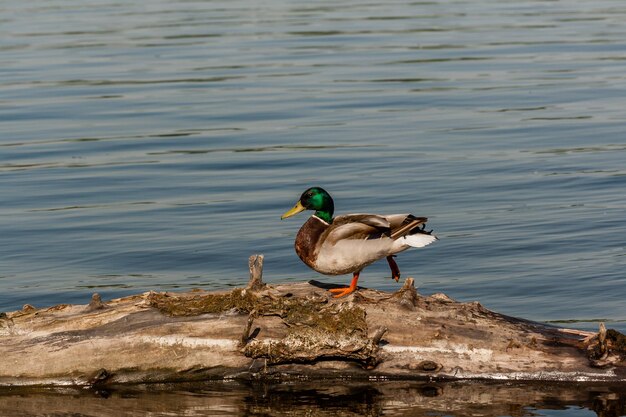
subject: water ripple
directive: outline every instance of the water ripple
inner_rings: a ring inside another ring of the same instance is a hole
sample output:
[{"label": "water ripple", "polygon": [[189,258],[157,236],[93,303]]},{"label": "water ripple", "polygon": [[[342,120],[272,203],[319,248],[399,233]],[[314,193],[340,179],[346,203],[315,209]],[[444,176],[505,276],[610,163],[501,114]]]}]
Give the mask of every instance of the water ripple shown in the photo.
[{"label": "water ripple", "polygon": [[[88,300],[90,290],[97,287],[106,298],[143,290],[203,286],[209,289],[245,284],[250,252],[265,253],[268,282],[302,281],[315,278],[293,253],[293,236],[300,223],[277,220],[307,186],[318,183],[335,193],[337,213],[363,211],[424,213],[442,240],[426,250],[400,254],[399,261],[406,275],[414,275],[423,293],[443,291],[460,300],[475,300],[498,311],[537,320],[623,319],[624,290],[624,188],[626,149],[623,125],[625,78],[623,66],[626,10],[614,1],[456,1],[295,3],[278,0],[256,4],[239,0],[225,2],[179,1],[129,2],[49,0],[45,2],[3,2],[0,6],[2,64],[0,87],[0,216],[2,272],[0,310],[18,308],[25,302],[45,304]],[[394,290],[384,263],[370,265],[363,277],[365,286]]]}]

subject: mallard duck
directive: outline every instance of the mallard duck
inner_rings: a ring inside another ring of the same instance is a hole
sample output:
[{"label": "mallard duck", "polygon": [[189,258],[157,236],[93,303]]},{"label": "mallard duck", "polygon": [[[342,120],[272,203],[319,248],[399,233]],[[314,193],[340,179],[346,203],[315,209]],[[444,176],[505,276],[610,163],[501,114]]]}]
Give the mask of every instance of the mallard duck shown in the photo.
[{"label": "mallard duck", "polygon": [[295,251],[302,261],[315,271],[327,275],[354,274],[349,288],[336,288],[328,290],[337,298],[345,296],[355,291],[360,273],[365,267],[385,257],[389,264],[393,279],[399,281],[400,271],[394,259],[395,254],[412,247],[423,247],[437,240],[436,236],[424,229],[427,218],[404,214],[381,215],[371,214],[350,214],[334,217],[334,203],[329,193],[319,187],[313,187],[306,190],[292,209],[282,215],[281,220],[290,217],[305,210],[314,210],[315,212],[300,229],[295,240]]}]

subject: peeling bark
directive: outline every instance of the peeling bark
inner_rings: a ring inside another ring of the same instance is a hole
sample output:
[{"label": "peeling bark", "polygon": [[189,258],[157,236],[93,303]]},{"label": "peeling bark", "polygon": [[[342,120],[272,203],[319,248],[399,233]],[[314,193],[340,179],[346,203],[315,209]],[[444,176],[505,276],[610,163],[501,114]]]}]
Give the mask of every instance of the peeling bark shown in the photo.
[{"label": "peeling bark", "polygon": [[0,315],[0,385],[70,385],[101,386],[124,383],[190,381],[212,379],[279,379],[321,376],[328,378],[486,379],[572,381],[626,381],[626,338],[612,329],[593,333],[552,327],[491,312],[477,303],[459,303],[442,294],[423,297],[418,294],[410,277],[398,292],[392,293],[363,289],[345,298],[335,299],[316,283],[268,286],[261,281],[262,256],[250,258],[251,279],[248,287],[227,292],[149,293],[103,302],[96,294],[89,305],[61,305],[39,310],[29,305],[22,310]]}]

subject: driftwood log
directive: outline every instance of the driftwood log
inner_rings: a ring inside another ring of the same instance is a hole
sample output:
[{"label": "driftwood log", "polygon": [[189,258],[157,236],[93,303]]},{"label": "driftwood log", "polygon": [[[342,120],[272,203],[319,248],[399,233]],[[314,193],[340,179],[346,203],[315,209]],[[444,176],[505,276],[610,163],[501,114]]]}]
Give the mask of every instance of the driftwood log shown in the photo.
[{"label": "driftwood log", "polygon": [[158,293],[152,292],[103,302],[96,294],[88,305],[59,305],[42,310],[26,305],[21,311],[0,314],[0,386],[49,385],[104,386],[116,384],[218,380],[341,378],[376,380],[405,379],[425,380],[480,379],[540,381],[584,381],[613,382],[626,381],[626,336],[602,326],[598,333],[552,327],[491,312],[477,303],[459,303],[442,294],[425,297],[418,294],[410,277],[395,294],[365,289],[339,300],[330,297],[323,284],[314,282],[271,286],[262,283],[262,255],[250,257],[251,280],[247,288],[221,292]]}]

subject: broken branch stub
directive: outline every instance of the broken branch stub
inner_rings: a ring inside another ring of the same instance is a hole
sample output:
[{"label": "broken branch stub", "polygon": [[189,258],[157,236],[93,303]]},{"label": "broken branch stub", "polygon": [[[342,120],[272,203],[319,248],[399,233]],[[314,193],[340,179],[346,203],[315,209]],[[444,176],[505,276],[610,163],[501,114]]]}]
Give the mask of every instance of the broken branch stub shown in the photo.
[{"label": "broken branch stub", "polygon": [[587,350],[590,363],[593,367],[606,368],[620,363],[626,361],[626,336],[613,329],[606,329],[604,323],[599,323],[599,333],[590,338]]},{"label": "broken branch stub", "polygon": [[249,264],[250,278],[247,287],[249,289],[257,291],[263,289],[265,285],[262,280],[263,266],[264,259],[264,255],[253,255],[249,257]]},{"label": "broken branch stub", "polygon": [[405,281],[402,288],[393,294],[392,297],[402,308],[409,310],[413,310],[417,307],[418,301],[418,294],[416,289],[414,285],[414,278],[408,277]]},{"label": "broken branch stub", "polygon": [[256,315],[257,314],[256,310],[252,310],[249,314],[247,322],[241,337],[240,343],[239,345],[244,348],[250,339],[250,331]]}]

